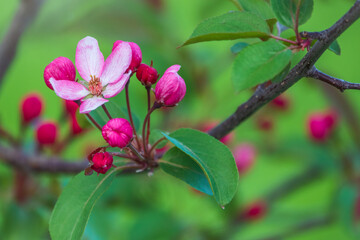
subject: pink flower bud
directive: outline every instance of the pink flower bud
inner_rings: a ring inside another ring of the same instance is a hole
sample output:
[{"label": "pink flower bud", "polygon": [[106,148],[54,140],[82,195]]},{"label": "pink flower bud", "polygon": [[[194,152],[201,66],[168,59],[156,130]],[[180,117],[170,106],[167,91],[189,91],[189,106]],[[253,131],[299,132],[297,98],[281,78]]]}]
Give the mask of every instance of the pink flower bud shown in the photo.
[{"label": "pink flower bud", "polygon": [[239,173],[240,174],[244,174],[254,163],[256,155],[256,151],[255,147],[251,144],[247,143],[242,143],[235,148],[234,154],[235,160]]},{"label": "pink flower bud", "polygon": [[151,66],[149,66],[145,64],[141,64],[138,69],[136,73],[136,76],[139,81],[145,86],[150,86],[153,84],[155,84],[158,78],[158,73],[156,69]]},{"label": "pink flower bud", "polygon": [[102,128],[102,133],[103,137],[107,143],[109,143],[110,146],[115,147],[123,148],[127,146],[130,142],[133,136],[133,130],[130,124],[126,119],[120,118],[110,119]]},{"label": "pink flower bud", "polygon": [[75,81],[76,75],[76,70],[74,65],[71,60],[65,57],[58,57],[49,64],[46,67],[44,71],[44,79],[46,84],[49,88],[53,90],[53,88],[50,82],[50,78],[54,78],[56,80],[66,80]]},{"label": "pink flower bud", "polygon": [[[142,61],[142,53],[140,48],[136,43],[132,42],[128,42],[129,46],[130,45],[132,52],[132,60],[129,67],[127,71],[130,70],[133,72],[135,72],[141,63]],[[114,42],[112,50],[113,52],[119,44],[123,42],[122,40],[118,40]]]},{"label": "pink flower bud", "polygon": [[163,104],[166,106],[171,106],[175,105],[183,99],[185,95],[186,91],[186,86],[184,81],[182,77],[177,73],[179,70],[181,66],[179,65],[173,65],[166,70],[164,74],[160,79],[157,84],[155,90],[155,96],[158,103]]},{"label": "pink flower bud", "polygon": [[275,108],[279,109],[280,110],[287,110],[289,107],[290,102],[289,101],[288,97],[284,95],[280,95],[271,101],[271,105]]},{"label": "pink flower bud", "polygon": [[39,117],[42,111],[43,103],[42,98],[37,94],[27,94],[23,99],[21,103],[21,107],[22,119],[23,123],[27,124],[29,123],[36,118]]},{"label": "pink flower bud", "polygon": [[332,132],[336,124],[337,120],[337,116],[335,112],[320,113],[318,112],[319,113],[314,113],[309,116],[308,121],[308,131],[310,138],[317,142],[323,142],[327,140]]},{"label": "pink flower bud", "polygon": [[111,155],[107,152],[98,152],[93,155],[91,162],[91,169],[92,169],[98,173],[105,174],[113,165],[113,156]]},{"label": "pink flower bud", "polygon": [[51,145],[55,143],[57,136],[58,129],[57,125],[53,122],[43,122],[43,123],[39,125],[36,131],[36,138],[39,145]]},{"label": "pink flower bud", "polygon": [[71,116],[75,115],[77,110],[79,107],[79,106],[76,102],[68,100],[64,100],[64,103],[65,111]]}]

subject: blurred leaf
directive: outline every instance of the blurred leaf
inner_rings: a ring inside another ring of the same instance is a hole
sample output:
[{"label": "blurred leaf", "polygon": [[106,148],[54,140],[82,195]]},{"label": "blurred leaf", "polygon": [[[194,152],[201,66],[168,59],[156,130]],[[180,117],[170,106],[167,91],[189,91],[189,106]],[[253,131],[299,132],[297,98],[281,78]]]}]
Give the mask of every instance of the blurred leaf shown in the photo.
[{"label": "blurred leaf", "polygon": [[275,16],[269,4],[266,0],[237,0],[243,8],[244,10],[255,14],[264,19],[268,19],[275,18]]},{"label": "blurred leaf", "polygon": [[264,42],[260,42],[249,46],[242,50],[237,56],[234,62],[233,69],[232,78],[236,91],[241,91],[272,79],[280,73],[289,64],[292,54],[290,50],[286,48],[286,46],[274,40]]},{"label": "blurred leaf", "polygon": [[[110,114],[113,118],[124,118],[128,120],[129,120],[127,109],[116,104],[116,103],[110,101],[106,103],[105,104],[105,105],[108,110]],[[101,127],[105,125],[109,120],[108,116],[106,114],[102,108],[103,107],[98,107],[98,108],[94,110],[89,113],[90,115]],[[140,125],[140,121],[138,117],[133,112],[132,115],[134,123],[136,130],[138,130]],[[87,118],[89,122],[93,125],[91,121]]]},{"label": "blurred leaf", "polygon": [[294,28],[294,25],[297,9],[299,6],[299,25],[301,25],[305,23],[311,16],[313,8],[313,0],[285,0],[287,1],[281,0],[271,0],[271,5],[274,12],[280,23],[290,28]]},{"label": "blurred leaf", "polygon": [[162,158],[169,163],[161,163],[160,165],[163,170],[167,173],[180,179],[184,181],[196,189],[209,195],[213,195],[211,187],[206,176],[203,171],[197,163],[190,157],[186,154],[177,148],[175,147],[166,152],[166,153]]},{"label": "blurred leaf", "polygon": [[19,206],[13,203],[7,205],[5,210],[4,215],[5,220],[0,230],[0,239],[12,240],[25,239],[44,239],[44,233],[47,228],[47,221],[43,218],[39,212],[39,206],[35,207]]},{"label": "blurred leaf", "polygon": [[[156,239],[157,240],[176,239],[181,233],[181,226],[179,222],[170,215],[168,213],[162,212],[155,210],[150,210],[142,213],[134,224],[130,232],[129,237],[130,240]],[[141,226],[141,231],[139,231],[139,226]]]},{"label": "blurred leaf", "polygon": [[53,240],[72,239],[80,239],[83,234],[91,212],[97,200],[109,187],[115,175],[116,170],[115,169],[104,175],[97,176],[96,174],[86,177],[82,171],[72,179],[64,189],[57,202],[52,213],[49,224],[50,234]]},{"label": "blurred leaf", "polygon": [[277,22],[277,19],[275,18],[270,18],[272,19],[267,19],[266,21],[271,33],[273,32],[274,26]]},{"label": "blurred leaf", "polygon": [[233,11],[217,17],[209,18],[200,23],[196,28],[190,37],[182,46],[200,42],[208,41],[221,40],[232,40],[242,38],[266,38],[269,34],[269,28],[265,20],[262,19],[256,15],[248,12]]},{"label": "blurred leaf", "polygon": [[330,45],[328,49],[338,55],[341,55],[341,51],[339,43],[338,43],[336,39],[335,41],[333,41],[331,45]]},{"label": "blurred leaf", "polygon": [[354,233],[355,208],[356,202],[356,201],[358,194],[356,187],[356,186],[349,185],[345,185],[340,189],[338,201],[339,207],[338,212],[340,216],[340,220],[342,221],[344,227],[349,231],[353,233]]},{"label": "blurred leaf", "polygon": [[290,29],[286,26],[285,26],[279,22],[276,23],[276,24],[278,32],[278,36],[280,36],[282,32],[287,31],[285,30]]},{"label": "blurred leaf", "polygon": [[[200,131],[192,129],[179,129],[169,135],[164,134],[164,136],[180,150],[191,158],[200,168],[206,177],[216,200],[221,206],[223,206],[230,202],[234,196],[237,189],[238,181],[239,177],[236,165],[232,153],[226,146],[216,139],[209,135]],[[188,161],[191,159],[186,159],[180,160],[181,155],[175,149],[164,155],[164,158],[179,163],[183,163],[185,167],[187,167],[191,170],[185,175],[183,170],[173,170],[172,172],[177,171],[178,173],[176,177],[184,176],[184,181],[189,182],[193,180],[192,185],[197,187],[199,190],[203,190],[209,192],[203,184],[203,179],[201,175],[199,175],[199,168],[197,168]],[[190,173],[196,173],[191,177]],[[183,165],[179,168],[183,169]],[[176,167],[175,165],[171,165],[171,166]]]},{"label": "blurred leaf", "polygon": [[231,47],[231,51],[233,54],[237,54],[238,53],[243,49],[249,45],[248,43],[243,42],[239,42],[235,44]]}]

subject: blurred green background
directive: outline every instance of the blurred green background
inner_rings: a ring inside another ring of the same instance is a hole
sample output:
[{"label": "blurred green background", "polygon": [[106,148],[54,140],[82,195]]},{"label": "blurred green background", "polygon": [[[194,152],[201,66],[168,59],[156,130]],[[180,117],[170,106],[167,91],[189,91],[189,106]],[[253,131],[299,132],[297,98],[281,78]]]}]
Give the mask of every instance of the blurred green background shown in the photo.
[{"label": "blurred green background", "polygon": [[[240,177],[239,191],[233,202],[222,210],[211,197],[195,193],[189,186],[159,170],[151,178],[145,175],[118,177],[107,193],[98,202],[92,214],[84,235],[84,239],[265,239],[293,230],[302,222],[312,217],[334,214],[333,220],[318,227],[294,231],[283,239],[299,240],[340,239],[356,239],[354,208],[358,188],[348,183],[341,168],[340,157],[346,153],[355,164],[360,160],[359,152],[351,137],[352,126],[347,124],[341,116],[334,141],[322,145],[313,143],[307,135],[306,118],[312,112],[331,108],[333,104],[314,80],[303,79],[284,94],[290,99],[290,108],[286,111],[279,111],[267,106],[236,129],[234,141],[228,146],[232,149],[240,142],[250,142],[258,148],[256,162],[250,171]],[[179,127],[190,127],[197,128],[209,121],[220,121],[235,111],[236,107],[251,97],[251,91],[234,93],[230,79],[233,56],[229,48],[237,41],[201,43],[177,49],[190,35],[197,24],[204,19],[236,9],[230,1],[208,0],[160,0],[156,1],[136,0],[131,1],[95,0],[47,0],[43,5],[34,22],[22,37],[15,60],[8,71],[0,88],[0,123],[15,135],[19,135],[19,101],[28,92],[39,92],[45,101],[44,119],[58,120],[62,112],[62,102],[44,83],[42,74],[46,65],[58,56],[67,57],[74,61],[77,42],[85,36],[95,37],[99,42],[101,50],[106,57],[111,51],[113,42],[119,39],[138,43],[142,50],[144,64],[154,60],[154,67],[162,74],[170,65],[179,64],[183,67],[179,72],[187,84],[187,94],[179,106],[169,111],[159,111],[153,114],[153,128],[171,131]],[[59,192],[57,183],[65,187],[69,176],[35,175],[31,177],[36,189],[25,204],[19,205],[13,199],[14,175],[12,168],[0,164],[0,239],[48,239],[48,220]],[[342,52],[340,57],[328,51],[321,58],[316,65],[321,71],[352,82],[359,82],[360,22],[357,22],[338,39]],[[269,192],[314,164],[324,173],[319,177],[268,205],[266,213],[261,219],[239,223],[234,220],[248,204],[261,199]],[[329,27],[349,9],[354,1],[316,0],[312,17],[300,30],[319,31]],[[96,147],[102,143],[101,134],[95,130],[76,140],[62,155],[67,159],[84,158],[89,146]],[[133,111],[143,119],[146,108],[146,91],[134,77],[130,85],[130,95]],[[18,6],[18,1],[2,1],[0,6],[0,39],[4,36]],[[275,125],[271,131],[265,132],[258,129],[256,119],[262,116],[270,117]],[[358,116],[360,96],[356,90],[343,93]],[[29,131],[26,137],[30,145],[34,135]],[[125,96],[121,94],[116,100],[124,104]],[[66,134],[67,128],[62,128],[62,135]]]}]

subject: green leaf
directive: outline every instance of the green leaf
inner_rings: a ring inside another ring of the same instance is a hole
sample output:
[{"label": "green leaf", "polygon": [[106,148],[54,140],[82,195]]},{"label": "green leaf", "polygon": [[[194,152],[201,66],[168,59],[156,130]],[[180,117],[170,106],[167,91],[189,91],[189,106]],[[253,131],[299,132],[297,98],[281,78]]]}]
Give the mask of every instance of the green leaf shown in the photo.
[{"label": "green leaf", "polygon": [[[163,158],[169,162],[166,167],[162,164],[163,169],[168,173],[183,180],[199,190],[209,194],[211,190],[217,202],[222,206],[223,206],[230,202],[236,192],[239,176],[233,156],[231,152],[226,146],[216,139],[209,135],[200,131],[192,129],[179,129],[169,135],[163,134],[167,139],[174,144],[177,149],[173,149],[167,152]],[[205,176],[209,185],[205,184],[205,180],[204,176]],[[200,170],[201,170],[204,175],[201,174]],[[193,160],[195,164],[190,161]]]},{"label": "green leaf", "polygon": [[248,43],[243,42],[239,42],[235,44],[230,48],[232,49],[230,49],[233,54],[237,54],[238,53],[243,49],[249,45]]},{"label": "green leaf", "polygon": [[160,164],[161,168],[167,173],[180,179],[184,181],[196,189],[209,195],[213,195],[211,187],[206,176],[203,171],[197,163],[189,156],[177,148],[175,147],[166,152],[163,158],[166,162]]},{"label": "green leaf", "polygon": [[[113,118],[124,118],[128,120],[129,120],[127,109],[118,105],[112,102],[108,102],[104,104],[108,110],[110,114]],[[98,108],[94,110],[89,113],[90,115],[101,127],[105,125],[109,120],[108,116],[107,116],[102,107],[98,107]],[[140,125],[140,121],[138,117],[133,113],[132,114],[132,115],[134,123],[136,130],[138,130]],[[89,122],[93,125],[91,121],[87,118]]]},{"label": "green leaf", "polygon": [[299,25],[301,25],[305,23],[311,16],[313,8],[313,0],[271,0],[271,5],[274,12],[280,23],[290,28],[294,28],[294,24],[295,22],[297,9],[299,8]]},{"label": "green leaf", "polygon": [[254,14],[246,12],[233,11],[220,16],[215,17],[207,19],[198,25],[190,37],[182,46],[200,42],[208,41],[223,40],[232,40],[242,38],[264,38],[268,37],[269,33],[269,28],[265,20]]},{"label": "green leaf", "polygon": [[341,53],[341,51],[339,43],[335,40],[336,41],[333,41],[331,45],[330,45],[328,49],[338,55],[342,54]]},{"label": "green leaf", "polygon": [[275,16],[269,4],[266,0],[237,0],[246,12],[247,11],[253,13],[266,20],[267,19],[275,18]]},{"label": "green leaf", "polygon": [[282,71],[271,80],[274,83],[276,83],[280,82],[285,78],[288,73],[290,69],[291,63],[289,63]]},{"label": "green leaf", "polygon": [[234,62],[233,69],[232,78],[236,91],[241,91],[272,79],[280,73],[288,64],[292,56],[292,52],[284,45],[274,40],[270,40],[265,42],[260,42],[249,46],[242,50],[237,56]]},{"label": "green leaf", "polygon": [[49,227],[51,238],[55,240],[79,240],[83,234],[91,212],[97,200],[108,188],[112,182],[115,175],[116,168],[105,175],[98,176],[94,174],[90,176],[85,176],[83,172],[80,173],[74,177],[64,189],[57,202],[52,213],[49,224]]}]

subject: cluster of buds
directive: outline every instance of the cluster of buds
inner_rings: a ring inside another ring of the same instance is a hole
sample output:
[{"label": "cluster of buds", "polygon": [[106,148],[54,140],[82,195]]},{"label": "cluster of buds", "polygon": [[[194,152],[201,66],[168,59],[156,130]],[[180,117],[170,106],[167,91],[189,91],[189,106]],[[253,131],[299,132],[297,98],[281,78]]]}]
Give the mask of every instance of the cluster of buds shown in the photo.
[{"label": "cluster of buds", "polygon": [[[186,87],[184,80],[178,73],[180,66],[174,65],[168,68],[158,82],[159,75],[157,70],[153,67],[153,62],[149,65],[142,63],[142,53],[140,47],[135,43],[118,40],[114,42],[111,53],[105,61],[96,39],[91,37],[86,37],[77,44],[75,59],[75,66],[69,58],[59,57],[54,60],[45,68],[44,79],[47,86],[54,91],[56,95],[68,101],[78,101],[80,105],[79,112],[86,115],[101,130],[104,140],[109,144],[100,151],[89,155],[90,169],[99,173],[104,174],[112,167],[113,155],[121,156],[132,160],[144,168],[154,165],[155,146],[149,145],[150,123],[150,114],[156,109],[162,107],[171,107],[176,105],[185,97]],[[155,100],[152,108],[148,107],[148,114],[144,121],[142,134],[140,137],[135,130],[130,108],[128,93],[129,80],[134,74],[147,91],[149,107],[151,103],[150,91],[155,83],[156,86],[154,90]],[[126,92],[129,120],[122,118],[113,118],[107,109],[105,104],[113,97],[120,93],[126,87]],[[102,127],[92,118],[90,113],[101,106],[109,118],[108,122]],[[122,152],[118,153],[106,152],[107,147],[119,148]],[[79,74],[83,80],[76,80],[76,69]],[[70,105],[69,112],[76,112]],[[74,113],[69,114],[74,117]]]},{"label": "cluster of buds", "polygon": [[308,133],[310,137],[313,141],[321,143],[324,142],[329,139],[337,123],[338,119],[336,112],[332,111],[327,111],[325,112],[320,112],[312,113],[308,118],[307,123]]},{"label": "cluster of buds", "polygon": [[[25,135],[28,128],[33,127],[35,139],[40,151],[45,147],[47,147],[55,153],[57,153],[64,148],[67,142],[59,142],[59,124],[55,121],[43,119],[41,117],[44,107],[44,102],[42,98],[39,94],[32,93],[23,97],[23,98],[20,104],[21,126],[21,133],[22,137],[20,137],[21,141],[23,140]],[[64,122],[64,117],[69,119],[69,133],[71,137],[78,135],[85,130],[79,125],[76,115],[77,110],[79,107],[75,102],[69,101],[64,101],[63,115],[59,122]],[[45,75],[49,74],[49,72],[45,70],[46,74]],[[60,74],[62,72],[56,72],[56,74]],[[66,141],[70,140],[67,137]]]}]

